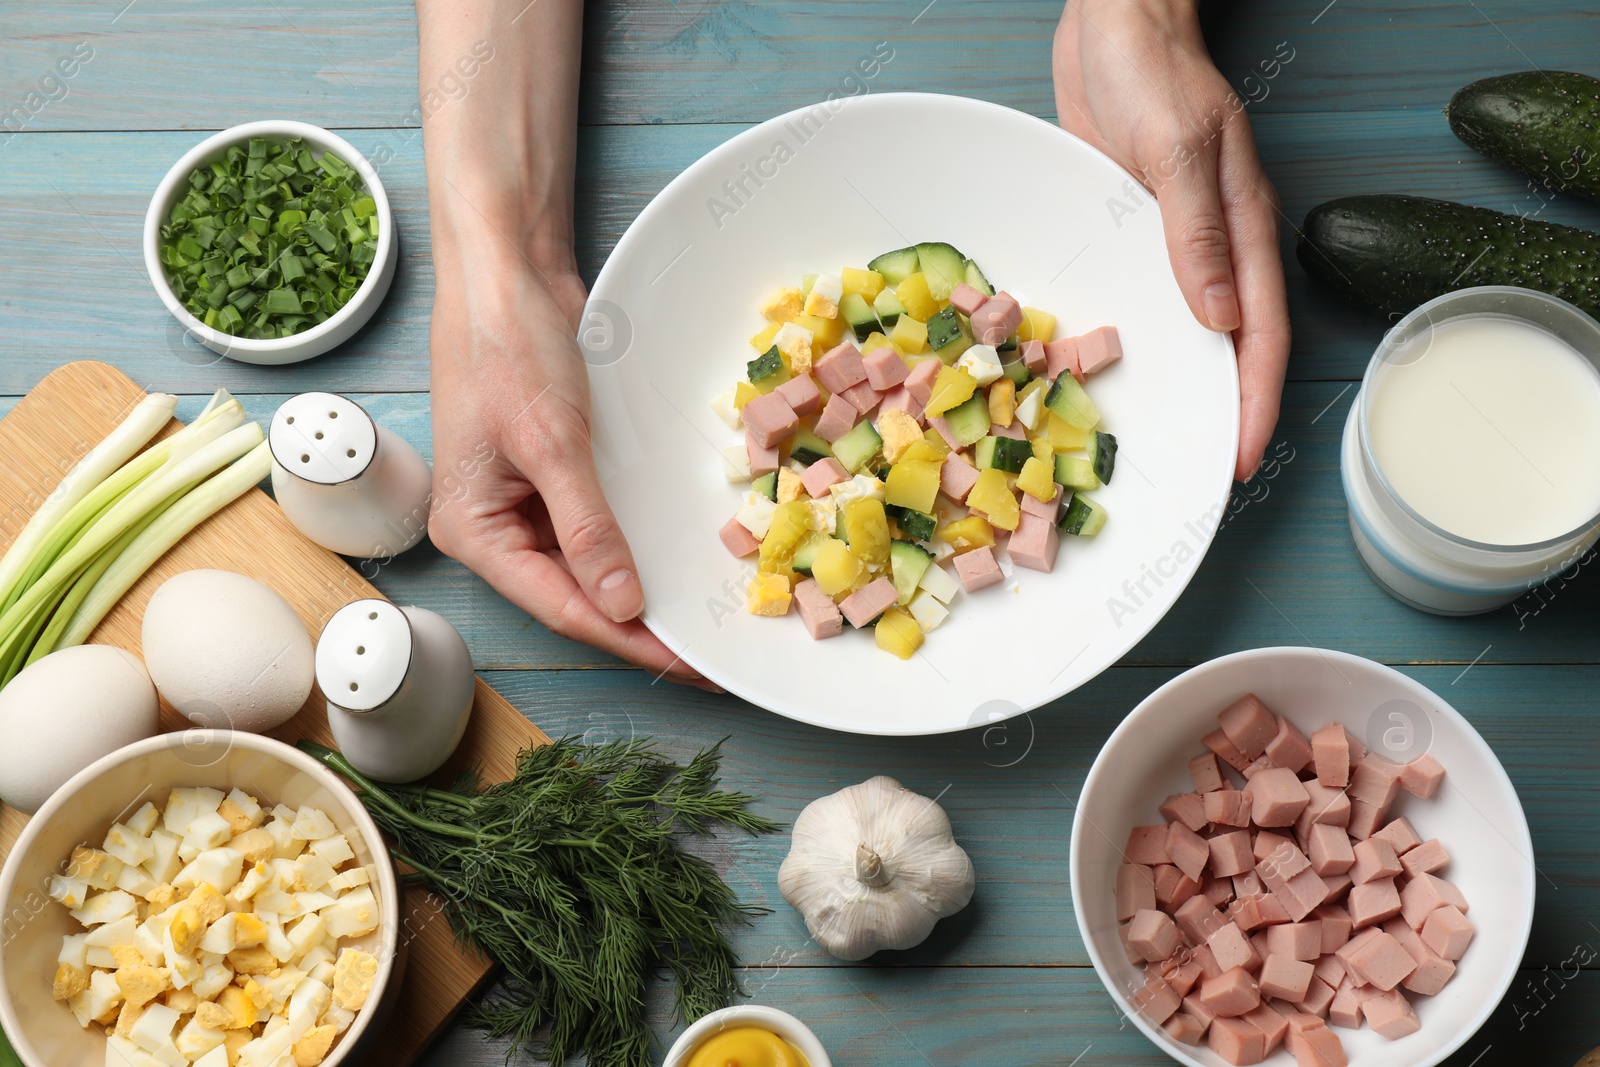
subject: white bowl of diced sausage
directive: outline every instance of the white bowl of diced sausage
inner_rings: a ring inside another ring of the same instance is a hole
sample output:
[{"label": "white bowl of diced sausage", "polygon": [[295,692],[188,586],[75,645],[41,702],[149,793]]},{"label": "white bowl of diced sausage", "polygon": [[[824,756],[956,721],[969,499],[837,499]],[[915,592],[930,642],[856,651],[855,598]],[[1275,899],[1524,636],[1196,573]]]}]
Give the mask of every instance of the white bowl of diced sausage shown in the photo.
[{"label": "white bowl of diced sausage", "polygon": [[1072,894],[1078,925],[1096,970],[1121,1010],[1170,1056],[1197,1067],[1264,1062],[1329,1067],[1429,1067],[1469,1041],[1508,991],[1527,944],[1535,898],[1532,843],[1516,790],[1489,746],[1466,719],[1425,686],[1388,667],[1338,651],[1282,647],[1241,652],[1194,667],[1152,693],[1113,732],[1090,770],[1076,811],[1071,846]]}]

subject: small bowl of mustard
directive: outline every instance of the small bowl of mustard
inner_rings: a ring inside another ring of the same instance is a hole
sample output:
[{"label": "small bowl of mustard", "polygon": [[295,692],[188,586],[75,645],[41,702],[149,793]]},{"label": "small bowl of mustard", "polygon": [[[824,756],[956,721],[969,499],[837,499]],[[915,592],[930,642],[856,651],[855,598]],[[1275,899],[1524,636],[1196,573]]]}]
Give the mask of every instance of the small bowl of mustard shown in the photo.
[{"label": "small bowl of mustard", "polygon": [[810,1028],[793,1016],[773,1008],[755,1005],[737,1005],[710,1013],[689,1026],[672,1045],[664,1061],[664,1067],[724,1067],[728,1063],[749,1064],[753,1067],[833,1067],[828,1053]]}]

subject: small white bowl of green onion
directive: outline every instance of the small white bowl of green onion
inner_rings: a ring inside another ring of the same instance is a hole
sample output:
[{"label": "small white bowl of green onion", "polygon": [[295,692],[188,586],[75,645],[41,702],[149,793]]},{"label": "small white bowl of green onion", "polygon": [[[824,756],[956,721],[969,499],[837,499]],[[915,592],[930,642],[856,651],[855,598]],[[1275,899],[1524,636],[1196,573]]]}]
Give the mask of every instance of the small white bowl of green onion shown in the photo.
[{"label": "small white bowl of green onion", "polygon": [[269,119],[231,127],[200,142],[177,161],[158,186],[146,216],[143,240],[145,264],[158,296],[191,336],[222,356],[253,364],[286,364],[313,358],[345,342],[370,319],[391,285],[398,251],[390,205],[375,168],[345,139],[312,124]]}]

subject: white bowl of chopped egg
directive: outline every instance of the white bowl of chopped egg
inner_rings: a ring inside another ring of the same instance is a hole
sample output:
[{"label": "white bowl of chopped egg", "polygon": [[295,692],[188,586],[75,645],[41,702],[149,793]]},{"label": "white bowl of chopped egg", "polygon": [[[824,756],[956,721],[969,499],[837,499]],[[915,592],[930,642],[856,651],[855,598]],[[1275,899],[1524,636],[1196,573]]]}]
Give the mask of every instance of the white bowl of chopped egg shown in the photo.
[{"label": "white bowl of chopped egg", "polygon": [[256,735],[195,729],[136,742],[100,759],[60,787],[28,822],[0,873],[4,923],[0,954],[0,1021],[26,1067],[105,1064],[123,1067],[269,1067],[359,1062],[355,1051],[398,991],[398,883],[378,829],[353,793],[331,771],[284,743]]}]

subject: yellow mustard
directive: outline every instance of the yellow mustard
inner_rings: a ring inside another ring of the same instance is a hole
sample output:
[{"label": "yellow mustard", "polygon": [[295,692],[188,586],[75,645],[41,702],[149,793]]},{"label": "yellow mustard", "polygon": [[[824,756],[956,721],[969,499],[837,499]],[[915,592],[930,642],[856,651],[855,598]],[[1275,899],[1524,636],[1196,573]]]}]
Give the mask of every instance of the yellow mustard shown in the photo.
[{"label": "yellow mustard", "polygon": [[687,1067],[809,1067],[807,1060],[799,1050],[772,1031],[760,1027],[744,1026],[724,1031],[710,1038],[698,1047],[688,1062]]}]

